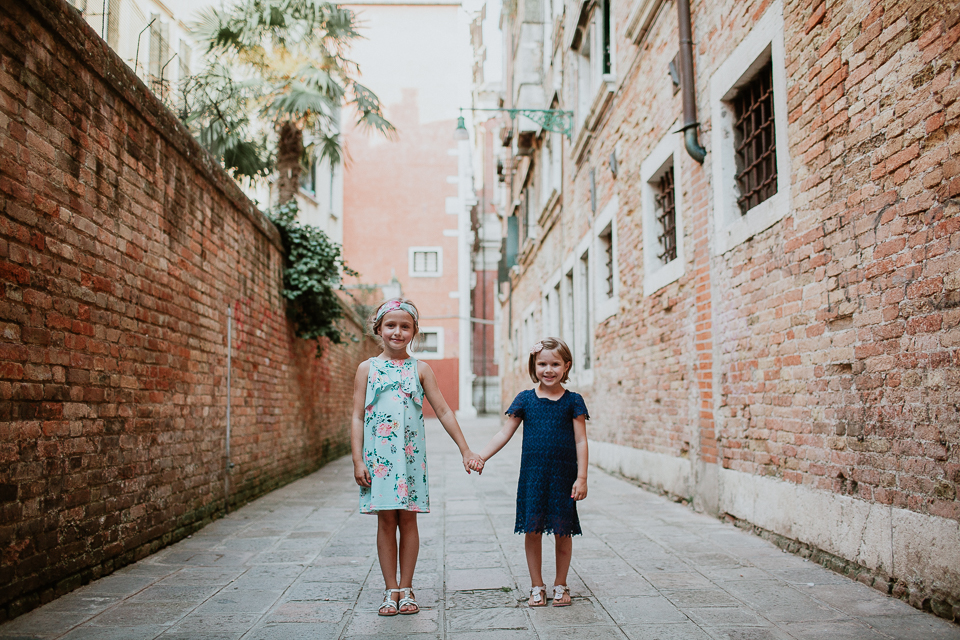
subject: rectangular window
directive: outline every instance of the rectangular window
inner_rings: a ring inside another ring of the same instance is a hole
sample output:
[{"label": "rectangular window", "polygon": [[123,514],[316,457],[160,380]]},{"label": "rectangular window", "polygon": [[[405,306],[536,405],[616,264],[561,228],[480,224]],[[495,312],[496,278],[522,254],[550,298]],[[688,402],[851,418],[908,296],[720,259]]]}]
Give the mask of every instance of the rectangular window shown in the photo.
[{"label": "rectangular window", "polygon": [[317,187],[317,161],[315,155],[311,154],[307,164],[301,164],[300,185],[301,189],[315,196]]},{"label": "rectangular window", "polygon": [[523,240],[525,241],[530,235],[530,189],[529,186],[522,191],[521,196],[522,218],[523,226]]},{"label": "rectangular window", "polygon": [[562,307],[561,315],[562,321],[562,330],[563,336],[567,343],[573,354],[577,354],[576,345],[576,338],[575,329],[573,321],[575,317],[574,312],[575,307],[574,302],[574,272],[571,270],[565,274],[562,290],[563,290]]},{"label": "rectangular window", "polygon": [[412,277],[436,277],[442,275],[442,249],[439,247],[410,247],[409,252],[409,275]]},{"label": "rectangular window", "polygon": [[583,124],[591,107],[594,87],[591,56],[592,41],[591,34],[593,23],[588,23],[584,28],[584,33],[576,60],[577,122],[579,126]]},{"label": "rectangular window", "polygon": [[773,97],[772,62],[768,61],[746,85],[739,90],[733,101],[735,116],[734,129],[737,170],[736,179],[740,194],[737,201],[742,215],[777,193],[777,168]]},{"label": "rectangular window", "polygon": [[611,73],[612,68],[611,51],[611,17],[610,0],[601,0],[601,32],[602,36],[601,43],[601,56],[602,60],[601,69],[602,74],[606,75]]},{"label": "rectangular window", "polygon": [[434,331],[420,331],[421,342],[417,350],[419,353],[437,353],[439,348],[438,334]]},{"label": "rectangular window", "polygon": [[179,76],[178,80],[182,81],[190,75],[191,55],[192,50],[189,42],[185,41],[181,39],[179,47]]},{"label": "rectangular window", "polygon": [[414,272],[422,274],[427,273],[435,273],[438,269],[438,256],[436,251],[418,251],[414,253]]},{"label": "rectangular window", "polygon": [[[771,0],[767,9],[733,52],[716,68],[710,79],[711,130],[713,160],[714,252],[720,255],[754,238],[783,219],[791,210],[790,189],[785,186],[791,175],[790,146],[788,140],[788,117],[783,8],[783,0]],[[678,213],[678,224],[682,225],[682,213]],[[678,199],[683,192],[678,188]]]},{"label": "rectangular window", "polygon": [[579,262],[582,299],[580,306],[582,334],[581,345],[581,355],[582,369],[591,369],[590,332],[592,331],[590,293],[591,295],[590,278],[589,251],[582,254]]},{"label": "rectangular window", "polygon": [[421,327],[418,335],[411,349],[411,354],[420,359],[432,360],[443,359],[444,355],[444,330],[440,327]]},{"label": "rectangular window", "polygon": [[644,295],[648,296],[679,279],[684,273],[683,239],[684,235],[682,191],[679,184],[682,177],[680,160],[683,156],[682,141],[678,136],[668,135],[659,142],[653,151],[641,164],[640,178],[641,182],[644,277]]},{"label": "rectangular window", "polygon": [[612,298],[614,295],[614,254],[612,226],[608,226],[598,237],[603,269],[603,280],[604,294],[606,298]]},{"label": "rectangular window", "polygon": [[658,239],[660,251],[658,257],[663,264],[667,264],[677,258],[676,212],[675,203],[675,195],[674,172],[672,165],[664,172],[657,185],[657,191],[655,198],[656,215],[658,223]]},{"label": "rectangular window", "polygon": [[550,295],[552,324],[551,329],[551,335],[558,337],[562,336],[563,314],[561,302],[561,287],[558,281]]}]

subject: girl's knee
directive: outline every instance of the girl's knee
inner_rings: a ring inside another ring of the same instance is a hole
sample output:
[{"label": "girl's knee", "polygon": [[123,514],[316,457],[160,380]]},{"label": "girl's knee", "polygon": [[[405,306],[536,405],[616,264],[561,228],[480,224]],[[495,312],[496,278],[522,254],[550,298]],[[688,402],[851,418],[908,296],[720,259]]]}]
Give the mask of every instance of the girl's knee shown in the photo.
[{"label": "girl's knee", "polygon": [[395,530],[398,525],[398,512],[393,510],[388,511],[382,511],[378,512],[378,526],[382,529],[388,529]]},{"label": "girl's knee", "polygon": [[398,511],[398,525],[401,530],[409,530],[417,528],[417,513],[408,511]]}]

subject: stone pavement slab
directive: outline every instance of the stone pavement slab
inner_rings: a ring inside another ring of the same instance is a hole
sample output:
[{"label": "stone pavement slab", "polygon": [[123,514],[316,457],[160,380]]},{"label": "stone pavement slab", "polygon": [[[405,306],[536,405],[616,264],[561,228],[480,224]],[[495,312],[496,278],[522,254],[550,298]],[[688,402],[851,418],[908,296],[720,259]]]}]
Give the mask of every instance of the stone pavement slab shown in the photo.
[{"label": "stone pavement slab", "polygon": [[[143,640],[395,640],[785,640],[789,639],[872,640],[960,640],[959,627],[790,554],[755,536],[592,468],[588,499],[579,505],[584,536],[576,538],[569,583],[574,601],[572,607],[529,609],[525,604],[529,581],[521,537],[512,533],[520,448],[519,437],[489,462],[482,477],[464,474],[458,452],[435,420],[428,423],[431,513],[419,516],[421,548],[414,586],[423,611],[415,616],[378,617],[383,585],[376,557],[376,518],[358,514],[358,497],[349,457],[337,460],[315,473],[259,499],[172,546],[1,626],[0,639]],[[466,436],[479,449],[499,426],[498,418],[464,423]],[[550,585],[554,569],[552,539],[544,538],[544,574]]]}]

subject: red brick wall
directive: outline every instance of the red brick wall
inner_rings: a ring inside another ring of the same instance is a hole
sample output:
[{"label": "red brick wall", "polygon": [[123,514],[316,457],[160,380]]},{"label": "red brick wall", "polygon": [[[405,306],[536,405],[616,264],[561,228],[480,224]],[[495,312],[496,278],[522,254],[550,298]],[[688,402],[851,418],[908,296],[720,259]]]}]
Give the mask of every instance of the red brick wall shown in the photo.
[{"label": "red brick wall", "polygon": [[[533,302],[539,319],[541,286],[588,233],[594,214],[590,206],[590,169],[595,170],[598,213],[616,193],[620,291],[620,311],[594,328],[595,362],[592,382],[581,387],[593,416],[588,428],[592,438],[808,487],[930,516],[960,520],[960,160],[960,17],[954,3],[796,0],[783,2],[791,174],[780,183],[791,192],[791,209],[781,221],[719,256],[712,246],[714,232],[710,78],[771,4],[765,0],[692,1],[699,132],[708,154],[702,167],[684,154],[676,171],[683,201],[685,273],[679,280],[645,297],[640,165],[682,114],[680,94],[673,94],[666,68],[678,51],[676,4],[665,3],[641,49],[625,39],[622,26],[616,32],[618,91],[579,164],[565,154],[563,210],[520,261],[504,311],[504,330]],[[526,344],[515,353],[506,345],[503,402],[530,384],[522,370]],[[625,25],[635,2],[613,2],[614,24]],[[911,587],[923,596],[937,590],[918,577]],[[606,161],[616,148],[620,167],[614,178]],[[568,62],[564,78],[576,78]]]},{"label": "red brick wall", "polygon": [[314,344],[295,339],[279,294],[282,257],[277,231],[175,119],[68,5],[58,0],[2,0],[0,8],[0,362],[0,621],[168,545],[222,514],[224,507],[227,307],[234,309],[231,503],[237,505],[308,472],[347,450],[353,374],[359,361],[371,353],[369,340],[328,348],[322,360],[313,359]]},{"label": "red brick wall", "polygon": [[[787,218],[721,256],[711,255],[711,154],[702,168],[684,154],[679,172],[684,198],[687,268],[680,280],[644,298],[639,165],[681,114],[680,94],[673,95],[664,70],[677,49],[675,8],[660,14],[640,56],[632,44],[618,40],[618,72],[627,76],[579,167],[567,156],[563,215],[521,260],[521,274],[513,286],[514,323],[525,306],[540,299],[540,286],[590,228],[589,168],[595,168],[599,210],[618,193],[620,312],[595,328],[596,360],[593,385],[583,391],[596,409],[592,437],[684,457],[697,424],[704,461],[719,454],[725,467],[761,474],[955,519],[959,519],[960,327],[960,182],[957,60],[960,56],[960,18],[939,1],[885,4],[862,1],[813,15],[822,2],[785,2],[785,17],[793,206]],[[701,142],[710,145],[709,78],[745,35],[768,2],[718,4],[693,2]],[[529,383],[515,360],[507,360],[504,402]],[[614,179],[605,162],[620,142],[620,173]],[[719,451],[711,436],[715,414],[722,423]],[[617,23],[625,22],[632,4],[616,3]]]}]

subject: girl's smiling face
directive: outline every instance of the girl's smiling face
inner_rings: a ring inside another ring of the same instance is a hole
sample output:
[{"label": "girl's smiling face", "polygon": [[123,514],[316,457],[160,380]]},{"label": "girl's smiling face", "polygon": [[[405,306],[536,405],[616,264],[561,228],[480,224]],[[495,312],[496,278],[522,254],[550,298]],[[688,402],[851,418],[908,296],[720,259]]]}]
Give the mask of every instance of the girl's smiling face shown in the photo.
[{"label": "girl's smiling face", "polygon": [[537,355],[535,363],[535,367],[537,378],[542,386],[550,388],[560,385],[560,382],[572,364],[564,361],[556,350],[552,350],[542,349]]},{"label": "girl's smiling face", "polygon": [[405,352],[406,348],[416,335],[416,327],[413,319],[410,314],[402,310],[393,310],[384,315],[378,332],[383,340],[385,349],[395,354]]}]

